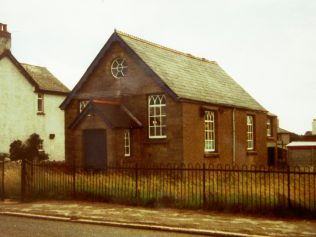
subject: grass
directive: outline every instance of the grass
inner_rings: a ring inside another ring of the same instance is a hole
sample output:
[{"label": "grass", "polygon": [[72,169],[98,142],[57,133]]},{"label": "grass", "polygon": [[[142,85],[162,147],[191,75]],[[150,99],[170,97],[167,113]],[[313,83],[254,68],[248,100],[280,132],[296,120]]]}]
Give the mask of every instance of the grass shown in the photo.
[{"label": "grass", "polygon": [[20,198],[21,192],[21,164],[18,162],[5,162],[4,167],[4,197],[7,198],[16,199]]},{"label": "grass", "polygon": [[[139,169],[136,176],[135,169],[110,169],[103,171],[93,171],[77,170],[75,178],[71,170],[61,165],[59,166],[40,166],[28,171],[28,186],[27,193],[30,199],[70,199],[74,198],[88,200],[97,200],[148,206],[192,208],[203,208],[217,210],[275,212],[285,211],[291,209],[300,212],[310,212],[315,215],[316,210],[315,173],[290,174],[290,184],[289,186],[287,173],[258,172],[216,171],[208,171],[204,173],[199,169],[185,170]],[[19,196],[21,183],[20,176],[20,163],[7,163],[5,169],[5,190],[6,196]]]}]

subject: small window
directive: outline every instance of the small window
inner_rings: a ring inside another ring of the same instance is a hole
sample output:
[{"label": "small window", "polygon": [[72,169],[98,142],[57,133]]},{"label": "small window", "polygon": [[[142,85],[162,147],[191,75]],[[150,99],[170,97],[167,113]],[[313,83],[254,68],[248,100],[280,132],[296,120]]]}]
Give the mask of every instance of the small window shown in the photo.
[{"label": "small window", "polygon": [[247,150],[254,150],[254,117],[250,115],[248,115],[247,118]]},{"label": "small window", "polygon": [[81,113],[88,104],[89,102],[89,100],[81,100],[79,103],[79,112]]},{"label": "small window", "polygon": [[44,113],[44,94],[40,93],[38,94],[37,105],[37,111],[40,113]]},{"label": "small window", "polygon": [[150,95],[148,98],[148,122],[149,138],[166,138],[166,99],[164,95]]},{"label": "small window", "polygon": [[213,111],[205,111],[204,119],[205,127],[205,142],[204,151],[207,152],[214,152],[215,150],[215,116]]},{"label": "small window", "polygon": [[267,121],[267,136],[270,137],[272,136],[272,122],[271,118],[268,118]]},{"label": "small window", "polygon": [[38,145],[38,151],[41,151],[39,152],[44,151],[43,143],[43,139],[42,141],[41,139]]},{"label": "small window", "polygon": [[125,130],[124,133],[124,156],[126,157],[130,157],[131,153],[131,145],[130,141],[131,143],[130,134],[130,130]]},{"label": "small window", "polygon": [[111,72],[114,78],[115,77],[116,79],[120,79],[126,76],[128,68],[127,61],[125,59],[121,58],[115,58],[111,65]]}]

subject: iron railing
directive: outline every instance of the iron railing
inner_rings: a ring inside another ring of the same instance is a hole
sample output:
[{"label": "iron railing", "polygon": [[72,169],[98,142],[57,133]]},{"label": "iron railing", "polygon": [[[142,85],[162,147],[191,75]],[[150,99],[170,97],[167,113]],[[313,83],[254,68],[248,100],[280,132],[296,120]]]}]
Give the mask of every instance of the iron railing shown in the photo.
[{"label": "iron railing", "polygon": [[99,170],[89,170],[61,163],[47,162],[37,164],[25,162],[25,173],[21,183],[26,186],[22,189],[22,196],[26,199],[40,199],[44,198],[59,199],[79,199],[99,201],[110,201],[141,205],[168,206],[190,208],[223,209],[258,211],[298,210],[316,213],[316,173],[313,167],[287,167],[282,169],[267,167],[243,166],[219,166],[193,165],[163,165],[141,166],[136,165],[116,166],[109,166],[105,169]]}]

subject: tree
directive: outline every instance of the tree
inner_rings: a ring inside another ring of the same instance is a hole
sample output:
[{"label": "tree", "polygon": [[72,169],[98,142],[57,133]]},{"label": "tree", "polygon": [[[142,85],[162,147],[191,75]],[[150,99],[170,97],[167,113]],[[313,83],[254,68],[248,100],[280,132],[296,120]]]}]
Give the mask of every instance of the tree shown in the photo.
[{"label": "tree", "polygon": [[13,141],[10,145],[10,159],[15,161],[24,159],[31,160],[36,160],[40,161],[49,159],[48,158],[48,154],[44,152],[45,151],[39,149],[42,142],[42,140],[38,134],[34,133],[29,136],[29,137],[23,144],[21,140],[17,140]]}]

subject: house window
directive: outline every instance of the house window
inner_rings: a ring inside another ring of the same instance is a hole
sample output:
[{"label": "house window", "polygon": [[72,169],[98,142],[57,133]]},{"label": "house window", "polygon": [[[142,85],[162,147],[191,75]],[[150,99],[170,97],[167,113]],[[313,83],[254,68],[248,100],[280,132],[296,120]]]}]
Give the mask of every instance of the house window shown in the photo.
[{"label": "house window", "polygon": [[148,120],[149,138],[166,138],[166,100],[165,95],[150,95],[148,98]]},{"label": "house window", "polygon": [[211,152],[215,151],[215,116],[213,111],[205,111],[204,119],[205,127],[205,142],[204,151],[207,152]]},{"label": "house window", "polygon": [[40,152],[44,151],[43,144],[43,140],[40,140],[38,146],[38,151]]},{"label": "house window", "polygon": [[124,133],[124,156],[126,157],[130,157],[131,153],[131,145],[130,141],[131,143],[130,136],[130,130],[125,130]]},{"label": "house window", "polygon": [[254,117],[250,115],[247,115],[247,150],[254,150]]},{"label": "house window", "polygon": [[38,113],[43,113],[44,111],[44,94],[40,93],[38,94],[37,105],[37,109]]},{"label": "house window", "polygon": [[81,100],[79,103],[79,112],[81,113],[88,104],[89,102],[89,100]]},{"label": "house window", "polygon": [[270,137],[272,136],[272,122],[271,118],[268,118],[267,121],[267,136]]}]

